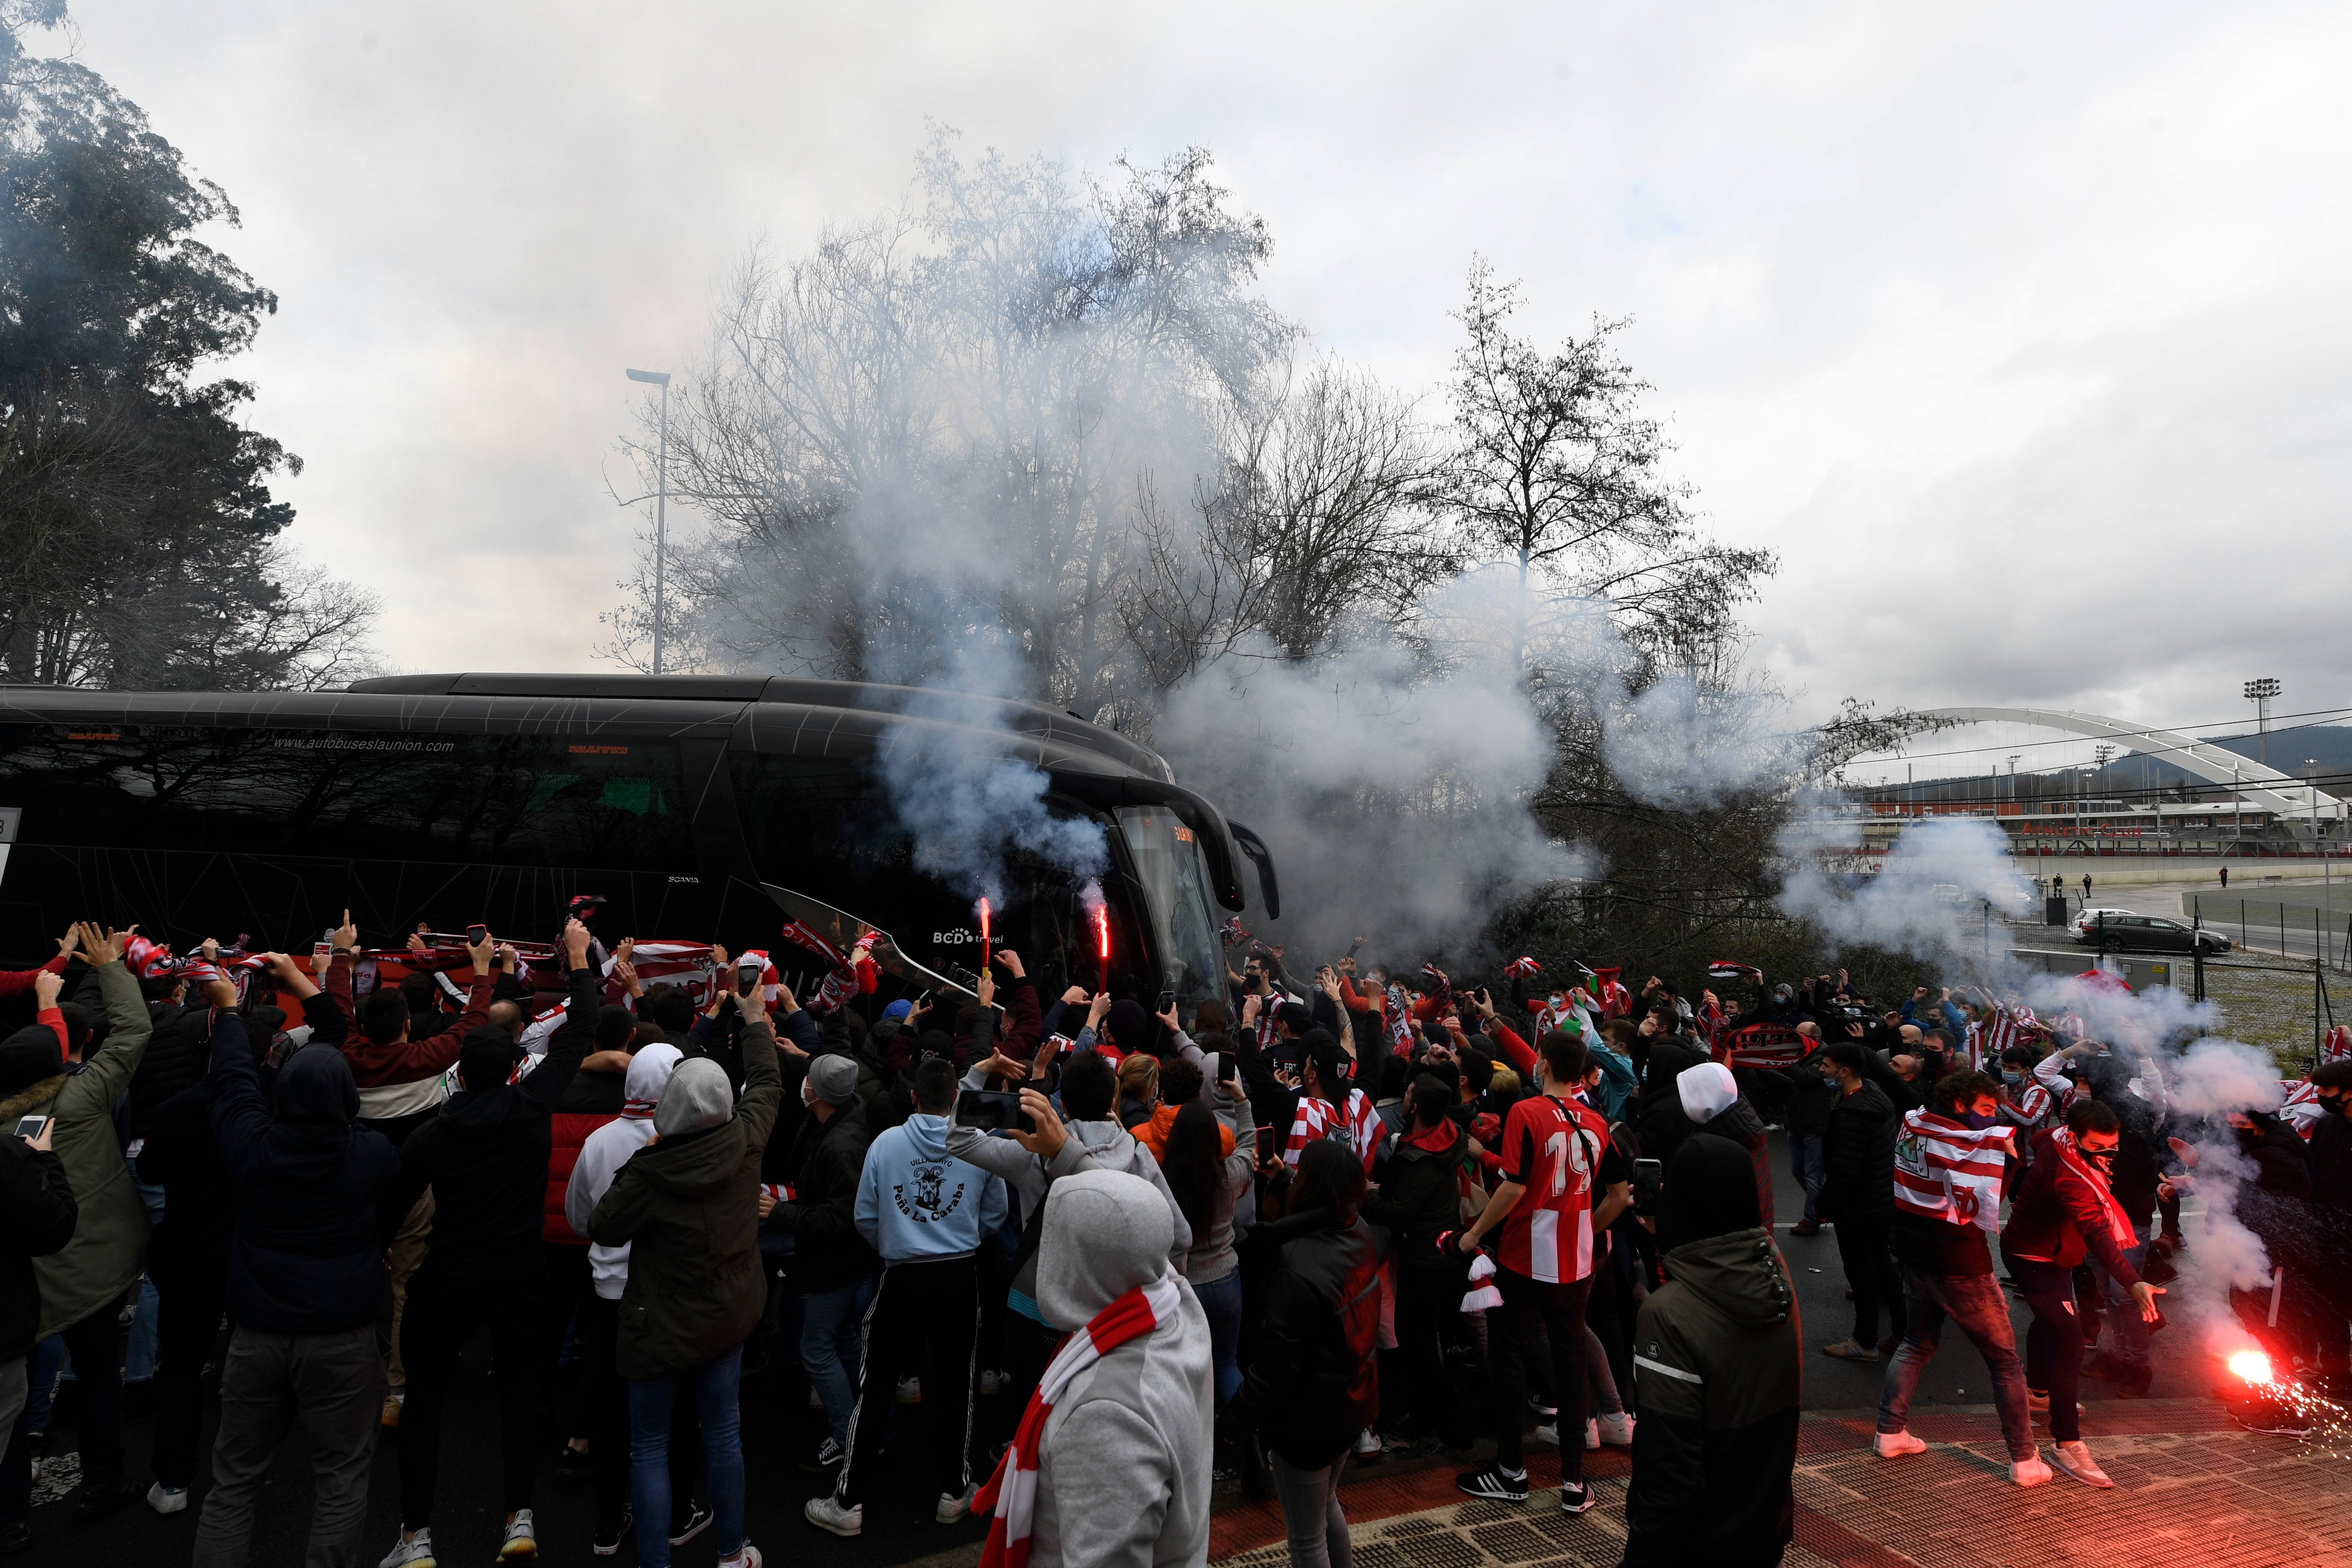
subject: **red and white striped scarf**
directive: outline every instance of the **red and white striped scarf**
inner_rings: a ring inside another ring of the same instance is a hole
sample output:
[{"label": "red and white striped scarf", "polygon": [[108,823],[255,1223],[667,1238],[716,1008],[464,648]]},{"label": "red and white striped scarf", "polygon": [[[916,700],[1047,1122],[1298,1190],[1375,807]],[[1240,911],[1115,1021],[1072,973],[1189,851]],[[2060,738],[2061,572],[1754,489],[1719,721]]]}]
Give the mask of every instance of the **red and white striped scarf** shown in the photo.
[{"label": "red and white striped scarf", "polygon": [[1370,1095],[1360,1089],[1350,1089],[1345,1107],[1351,1145],[1361,1159],[1369,1174],[1374,1163],[1383,1128]]},{"label": "red and white striped scarf", "polygon": [[1286,1165],[1296,1171],[1304,1149],[1310,1142],[1331,1135],[1332,1129],[1343,1126],[1340,1111],[1329,1102],[1311,1096],[1301,1095],[1282,1157]]},{"label": "red and white striped scarf", "polygon": [[1412,1020],[1409,997],[1402,985],[1393,984],[1387,987],[1384,997],[1384,1019],[1388,1039],[1392,1054],[1410,1057],[1412,1046]]},{"label": "red and white striped scarf", "polygon": [[1070,1336],[1047,1367],[994,1474],[975,1498],[973,1509],[992,1515],[981,1568],[1023,1568],[1027,1561],[1041,1458],[1042,1436],[1055,1405],[1075,1380],[1110,1352],[1175,1320],[1181,1304],[1181,1288],[1173,1276],[1129,1290],[1094,1317],[1083,1330]]},{"label": "red and white striped scarf", "polygon": [[2119,1248],[2128,1248],[2138,1244],[2137,1230],[2112,1193],[2107,1178],[2098,1166],[2081,1153],[2069,1129],[2062,1126],[2052,1131],[2052,1142],[2065,1168],[2087,1183],[2098,1197],[2112,1237]]},{"label": "red and white striped scarf", "polygon": [[1906,1112],[1896,1145],[1892,1193],[1900,1210],[1957,1225],[1972,1225],[1989,1232],[1998,1230],[2000,1199],[2013,1129],[1997,1124],[1979,1131],[1935,1111],[1920,1109]]}]

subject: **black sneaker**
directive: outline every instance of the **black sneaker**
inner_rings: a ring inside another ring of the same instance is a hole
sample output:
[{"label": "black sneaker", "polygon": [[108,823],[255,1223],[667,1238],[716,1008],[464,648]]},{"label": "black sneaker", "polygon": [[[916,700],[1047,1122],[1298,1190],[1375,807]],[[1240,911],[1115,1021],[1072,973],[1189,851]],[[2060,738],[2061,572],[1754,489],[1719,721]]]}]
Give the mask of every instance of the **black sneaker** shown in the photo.
[{"label": "black sneaker", "polygon": [[802,1462],[802,1468],[810,1473],[823,1473],[835,1469],[842,1463],[845,1457],[841,1445],[828,1434],[813,1455]]},{"label": "black sneaker", "polygon": [[601,1525],[595,1530],[592,1542],[592,1552],[594,1556],[606,1557],[617,1554],[624,1542],[633,1530],[633,1505],[624,1503],[617,1525],[608,1530]]},{"label": "black sneaker", "polygon": [[1469,1496],[1494,1500],[1518,1503],[1525,1503],[1529,1496],[1528,1479],[1524,1469],[1513,1476],[1496,1462],[1478,1471],[1457,1476],[1457,1489]]},{"label": "black sneaker", "polygon": [[1561,1511],[1566,1514],[1576,1515],[1589,1511],[1598,1505],[1599,1496],[1589,1483],[1580,1481],[1572,1484],[1563,1484],[1560,1493]]},{"label": "black sneaker", "polygon": [[710,1504],[699,1499],[689,1501],[683,1521],[674,1521],[669,1541],[672,1546],[683,1545],[708,1529],[715,1516]]},{"label": "black sneaker", "polygon": [[140,1489],[127,1478],[106,1487],[81,1486],[75,1495],[75,1509],[79,1517],[84,1520],[93,1519],[113,1512],[141,1495]]},{"label": "black sneaker", "polygon": [[573,1477],[587,1477],[593,1473],[595,1462],[589,1451],[572,1447],[567,1443],[560,1447],[554,1468],[558,1476]]}]

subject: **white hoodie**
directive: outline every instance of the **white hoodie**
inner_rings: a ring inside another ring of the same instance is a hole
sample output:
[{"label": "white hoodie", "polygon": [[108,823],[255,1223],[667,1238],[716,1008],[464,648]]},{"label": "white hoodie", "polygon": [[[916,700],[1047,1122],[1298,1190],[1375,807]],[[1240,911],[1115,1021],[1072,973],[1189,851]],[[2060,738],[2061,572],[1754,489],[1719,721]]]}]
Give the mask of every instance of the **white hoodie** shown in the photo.
[{"label": "white hoodie", "polygon": [[[565,1203],[566,1218],[577,1235],[587,1236],[590,1218],[623,1163],[651,1141],[655,1131],[653,1115],[664,1088],[681,1058],[680,1050],[667,1043],[645,1047],[633,1056],[625,1079],[626,1106],[619,1117],[593,1131],[583,1143],[570,1176]],[[629,1246],[606,1247],[592,1243],[588,1249],[594,1291],[607,1300],[620,1300],[626,1284]]]}]

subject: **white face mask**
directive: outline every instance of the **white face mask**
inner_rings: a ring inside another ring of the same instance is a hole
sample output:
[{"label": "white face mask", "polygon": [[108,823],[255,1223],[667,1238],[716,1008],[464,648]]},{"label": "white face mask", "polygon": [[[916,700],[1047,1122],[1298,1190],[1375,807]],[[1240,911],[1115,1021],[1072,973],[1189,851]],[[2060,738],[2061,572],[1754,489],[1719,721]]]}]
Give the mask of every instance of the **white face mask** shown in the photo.
[{"label": "white face mask", "polygon": [[1563,994],[1554,994],[1549,997],[1549,1005],[1555,1011],[1562,1008],[1564,1002]]}]

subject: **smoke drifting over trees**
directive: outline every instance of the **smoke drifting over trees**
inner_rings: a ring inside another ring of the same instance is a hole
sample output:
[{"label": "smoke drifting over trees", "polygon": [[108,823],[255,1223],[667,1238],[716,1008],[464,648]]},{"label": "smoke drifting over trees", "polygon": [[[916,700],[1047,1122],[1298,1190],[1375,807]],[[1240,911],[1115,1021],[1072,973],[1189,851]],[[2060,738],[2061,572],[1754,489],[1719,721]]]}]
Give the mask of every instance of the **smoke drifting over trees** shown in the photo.
[{"label": "smoke drifting over trees", "polygon": [[[780,670],[1041,699],[1139,738],[1271,843],[1286,879],[1286,931],[1324,942],[1368,933],[1404,945],[1459,935],[1504,901],[1568,874],[1652,874],[1676,856],[1642,834],[1692,839],[1694,813],[1737,825],[1781,809],[1820,737],[1790,737],[1778,700],[1742,674],[1737,611],[1774,562],[1708,540],[1610,320],[1548,352],[1513,334],[1517,289],[1472,263],[1456,371],[1438,399],[1421,399],[1310,345],[1256,293],[1274,243],[1264,221],[1235,207],[1200,149],[1081,180],[1050,161],[961,156],[953,132],[935,130],[904,204],[786,257],[757,248],[730,282],[705,360],[672,394],[669,487],[709,527],[671,547],[666,647],[675,668]],[[608,620],[608,656],[635,664],[651,641],[650,559]],[[1748,902],[1763,896],[1769,828],[1740,856],[1700,856]],[[1584,943],[1595,933],[1551,910],[1559,940]],[[630,442],[651,489],[651,428]]]}]

